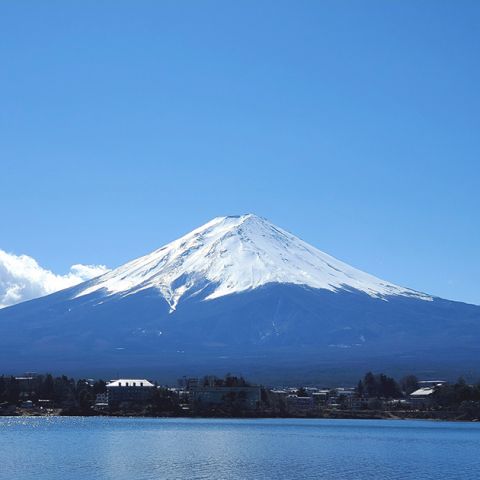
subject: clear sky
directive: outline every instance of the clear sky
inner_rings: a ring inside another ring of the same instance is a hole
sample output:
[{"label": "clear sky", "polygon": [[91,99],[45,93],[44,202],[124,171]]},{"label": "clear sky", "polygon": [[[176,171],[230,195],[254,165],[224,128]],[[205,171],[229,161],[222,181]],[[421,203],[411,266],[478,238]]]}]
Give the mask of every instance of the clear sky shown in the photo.
[{"label": "clear sky", "polygon": [[334,256],[392,282],[448,298],[480,304],[480,2],[476,1],[184,1],[10,1],[0,2],[0,250],[31,255],[45,267],[61,274],[74,263],[117,265],[155,249],[216,216],[252,212],[265,217]]}]

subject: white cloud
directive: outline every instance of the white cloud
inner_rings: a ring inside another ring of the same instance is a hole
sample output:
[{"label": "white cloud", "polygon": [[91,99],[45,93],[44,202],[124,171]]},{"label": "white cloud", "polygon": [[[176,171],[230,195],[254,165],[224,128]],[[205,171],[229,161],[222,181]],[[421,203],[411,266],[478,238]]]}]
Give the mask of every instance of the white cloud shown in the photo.
[{"label": "white cloud", "polygon": [[41,267],[34,258],[24,255],[17,256],[6,252],[0,249],[0,309],[26,300],[28,300],[39,297],[77,284],[100,275],[108,271],[107,267],[100,265],[88,265],[76,264],[72,266],[67,274],[63,275],[58,275]]}]

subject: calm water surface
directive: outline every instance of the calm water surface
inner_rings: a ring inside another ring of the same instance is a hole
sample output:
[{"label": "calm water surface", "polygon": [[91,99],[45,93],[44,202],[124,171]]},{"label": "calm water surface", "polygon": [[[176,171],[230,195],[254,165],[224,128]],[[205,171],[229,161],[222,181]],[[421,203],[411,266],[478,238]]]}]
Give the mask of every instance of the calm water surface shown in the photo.
[{"label": "calm water surface", "polygon": [[480,480],[480,424],[418,421],[321,420],[297,420],[285,419],[263,420],[144,419],[88,418],[34,418],[0,417],[0,479],[29,480],[84,480],[113,479],[117,480],[184,479],[336,479],[370,480],[447,479]]}]

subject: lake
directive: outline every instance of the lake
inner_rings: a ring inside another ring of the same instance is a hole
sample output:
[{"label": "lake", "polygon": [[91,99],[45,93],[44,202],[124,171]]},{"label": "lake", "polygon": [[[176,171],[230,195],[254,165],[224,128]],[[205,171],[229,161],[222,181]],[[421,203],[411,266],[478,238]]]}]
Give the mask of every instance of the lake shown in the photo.
[{"label": "lake", "polygon": [[216,419],[153,419],[61,417],[0,417],[0,479],[29,480],[91,480],[106,479],[125,480],[176,479],[339,479],[370,480],[447,479],[478,480],[480,476],[480,423],[455,423],[426,421],[281,419],[232,420]]}]

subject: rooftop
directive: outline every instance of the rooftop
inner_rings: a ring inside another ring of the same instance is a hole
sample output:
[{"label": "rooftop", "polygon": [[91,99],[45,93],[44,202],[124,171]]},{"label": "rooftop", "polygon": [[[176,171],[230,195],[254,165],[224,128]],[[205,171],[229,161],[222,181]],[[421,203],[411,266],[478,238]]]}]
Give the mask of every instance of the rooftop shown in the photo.
[{"label": "rooftop", "polygon": [[152,383],[145,379],[116,379],[118,380],[113,380],[109,382],[106,386],[109,387],[155,387]]},{"label": "rooftop", "polygon": [[430,387],[424,387],[417,390],[410,394],[411,397],[415,397],[426,396],[433,394],[435,391],[435,389]]}]

